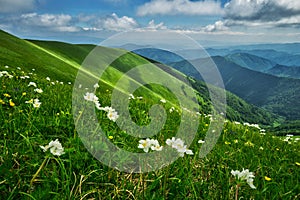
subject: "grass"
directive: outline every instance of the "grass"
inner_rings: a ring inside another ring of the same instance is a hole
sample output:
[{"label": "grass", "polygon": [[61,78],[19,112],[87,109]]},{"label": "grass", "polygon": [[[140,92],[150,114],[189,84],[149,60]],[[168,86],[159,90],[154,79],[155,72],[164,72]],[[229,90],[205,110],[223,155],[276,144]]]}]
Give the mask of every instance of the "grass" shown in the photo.
[{"label": "grass", "polygon": [[[221,136],[213,150],[204,159],[199,159],[198,155],[201,145],[196,142],[204,138],[210,123],[210,117],[204,114],[199,117],[199,125],[197,134],[190,147],[195,155],[186,155],[167,166],[157,171],[140,174],[120,172],[101,163],[90,154],[84,146],[76,130],[72,112],[72,99],[73,83],[69,84],[64,81],[63,85],[57,77],[50,77],[52,81],[47,81],[46,76],[42,78],[38,68],[34,71],[28,69],[24,72],[12,66],[8,68],[0,67],[0,71],[5,70],[14,77],[0,77],[0,114],[1,118],[0,125],[0,194],[2,199],[189,199],[234,199],[236,195],[236,185],[241,184],[238,190],[238,199],[300,199],[300,165],[299,144],[298,140],[285,141],[268,133],[264,135],[256,128],[238,124],[229,121],[225,124]],[[104,111],[98,111],[97,115],[101,127],[113,143],[131,152],[144,152],[138,147],[138,139],[128,135],[113,122],[108,119]],[[148,90],[142,88],[135,92],[134,96],[140,96],[144,98],[131,100],[129,106],[132,120],[138,124],[143,125],[148,124],[150,119],[147,112],[152,105],[159,102],[159,96],[153,98]],[[169,113],[169,109],[172,105],[168,102],[164,105],[167,115],[166,124],[155,138],[164,146],[165,139],[175,136],[181,111]],[[231,170],[241,170],[245,168],[255,173],[254,184],[258,189],[252,189],[245,183],[239,183],[231,174]],[[109,106],[112,92],[112,85],[101,82],[96,94],[103,106]],[[47,144],[57,138],[61,142],[66,153],[58,157],[42,150],[39,146]],[[40,109],[24,102],[38,97],[42,103]],[[34,82],[44,91],[40,94],[35,92],[33,87],[27,87],[30,81]],[[166,91],[160,95],[168,99],[168,95]],[[29,75],[30,79],[21,79],[25,75]],[[266,180],[267,176],[272,180]]]}]

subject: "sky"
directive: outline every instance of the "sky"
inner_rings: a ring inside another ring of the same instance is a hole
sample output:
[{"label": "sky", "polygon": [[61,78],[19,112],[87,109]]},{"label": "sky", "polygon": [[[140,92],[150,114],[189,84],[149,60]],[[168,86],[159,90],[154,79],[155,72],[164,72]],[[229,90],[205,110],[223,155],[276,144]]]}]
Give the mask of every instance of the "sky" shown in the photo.
[{"label": "sky", "polygon": [[0,29],[22,38],[31,39],[54,40],[63,41],[73,43],[91,43],[96,44],[115,34],[127,31],[155,31],[166,30],[175,32],[185,34],[194,39],[204,46],[215,46],[260,43],[283,43],[300,42],[300,0],[0,0]]}]

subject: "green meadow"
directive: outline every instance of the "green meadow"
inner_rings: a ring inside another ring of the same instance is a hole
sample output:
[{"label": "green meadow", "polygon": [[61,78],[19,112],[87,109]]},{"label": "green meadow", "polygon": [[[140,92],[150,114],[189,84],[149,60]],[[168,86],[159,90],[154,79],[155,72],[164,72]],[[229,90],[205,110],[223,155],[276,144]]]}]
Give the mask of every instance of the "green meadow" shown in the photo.
[{"label": "green meadow", "polygon": [[[105,136],[112,144],[129,152],[147,154],[144,149],[139,148],[140,140],[148,137],[135,138],[122,130],[104,108],[111,106],[111,100],[114,90],[118,90],[128,98],[128,105],[131,121],[140,126],[150,124],[152,119],[149,110],[155,104],[165,109],[166,119],[162,129],[153,137],[164,150],[171,147],[165,142],[176,135],[184,109],[170,90],[156,84],[143,85],[132,77],[123,74],[136,66],[146,64],[151,65],[182,84],[180,80],[184,75],[174,70],[166,70],[133,53],[126,53],[111,64],[95,87],[75,84],[76,75],[83,60],[94,47],[89,45],[74,45],[56,42],[28,41],[0,32],[0,50],[1,54],[0,73],[0,150],[0,189],[1,199],[295,199],[300,199],[300,170],[299,137],[291,136],[278,137],[271,133],[274,124],[282,123],[282,118],[248,104],[232,94],[228,92],[228,116],[215,146],[204,158],[199,158],[199,154],[209,128],[215,119],[211,116],[212,110],[205,87],[193,79],[191,83],[197,96],[198,114],[190,109],[189,113],[197,122],[197,133],[187,148],[193,152],[186,154],[158,170],[144,173],[133,173],[119,171],[102,163],[86,149],[76,127],[80,121],[81,113],[85,113],[85,106],[90,106],[94,103],[84,99],[88,92],[96,95],[101,109],[94,108],[99,127],[105,132]],[[140,87],[130,95],[123,90],[127,87],[115,87],[119,78],[124,78],[129,83],[133,81]],[[72,96],[75,91],[81,91],[82,95],[77,100],[82,103],[82,107],[76,108],[72,107]],[[251,175],[238,177],[233,175],[232,171],[250,170]],[[61,145],[56,146],[56,153],[49,143],[57,139]],[[117,49],[108,49],[108,51],[117,52],[124,51]],[[148,155],[156,150],[150,149]],[[250,179],[255,187],[251,188]],[[141,75],[142,80],[147,75]],[[165,153],[158,150],[157,153]],[[90,76],[87,72],[86,77]]]}]

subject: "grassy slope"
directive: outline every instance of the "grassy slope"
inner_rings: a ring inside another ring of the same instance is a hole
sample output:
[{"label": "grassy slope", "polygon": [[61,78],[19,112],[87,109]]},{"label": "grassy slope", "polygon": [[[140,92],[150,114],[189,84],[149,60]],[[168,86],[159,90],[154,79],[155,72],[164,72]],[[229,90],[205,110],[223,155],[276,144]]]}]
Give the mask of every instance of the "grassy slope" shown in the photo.
[{"label": "grassy slope", "polygon": [[[44,79],[47,75],[65,81],[71,76],[76,62],[68,59],[62,54],[55,53],[55,49],[41,49],[28,43],[4,34],[2,40],[14,40],[4,43],[11,46],[1,47],[7,54],[10,59],[10,68],[0,67],[0,71],[6,70],[15,77],[11,79],[4,77],[0,78],[0,90],[1,98],[5,104],[0,104],[0,117],[5,120],[0,120],[0,150],[0,194],[3,199],[130,199],[234,199],[237,180],[230,174],[230,170],[240,170],[248,168],[255,173],[254,185],[258,188],[254,191],[244,182],[239,190],[239,197],[246,199],[288,199],[297,199],[299,195],[299,169],[298,163],[300,158],[298,153],[299,143],[294,142],[290,144],[270,135],[261,135],[257,129],[228,122],[224,128],[221,136],[214,150],[205,159],[198,159],[198,152],[201,146],[197,141],[204,138],[210,123],[209,117],[200,116],[198,133],[191,147],[195,155],[180,158],[168,167],[162,169],[152,173],[140,174],[133,174],[123,173],[105,166],[95,159],[91,155],[84,147],[76,132],[72,115],[71,98],[73,85],[57,84],[53,85]],[[105,113],[99,113],[99,120],[107,135],[112,136],[111,141],[125,149],[142,152],[137,148],[138,140],[129,140],[124,132],[118,129],[117,125],[107,119]],[[135,100],[131,102],[130,107],[133,119],[142,124],[147,123],[147,116],[144,111],[156,100],[145,98],[141,101]],[[130,59],[135,58],[136,65],[147,61],[134,55],[128,54],[115,63],[116,66],[111,68],[108,74],[115,78],[123,74],[116,67],[124,63],[124,69],[130,69]],[[44,153],[38,145],[45,145],[58,138],[67,152],[60,157],[53,156],[48,152]],[[160,135],[166,138],[175,135],[178,116],[176,112],[168,114],[167,124]],[[109,105],[109,101],[112,89],[108,83],[99,88],[99,100],[103,106]],[[60,68],[50,74],[45,74],[44,67],[49,65],[38,59],[43,57],[45,62],[57,62],[65,67],[63,73]],[[40,109],[35,109],[30,105],[23,102],[32,98],[39,98],[42,103]],[[28,86],[29,81],[34,81],[44,92],[40,94],[34,92],[33,88]],[[22,68],[29,72],[34,67],[36,75],[27,73],[17,69],[21,61]],[[20,79],[21,75],[29,75],[30,79]],[[9,106],[10,99],[14,102],[15,106]],[[265,180],[265,176],[271,177],[270,181]],[[160,139],[160,143],[164,145],[164,140]],[[147,94],[145,90],[140,94]],[[3,95],[8,93],[10,97]]]},{"label": "grassy slope", "polygon": [[[64,81],[74,81],[77,71],[83,61],[88,54],[95,46],[93,45],[75,45],[61,42],[49,41],[42,41],[30,40],[29,42],[22,40],[1,31],[2,37],[0,38],[4,41],[0,47],[0,49],[7,54],[1,54],[1,60],[3,65],[23,66],[28,67],[27,71],[35,67],[39,76],[44,78],[48,75],[52,79],[58,79]],[[246,103],[233,94],[227,93],[228,103],[228,118],[232,120],[244,121],[252,123],[271,124],[276,120],[275,116],[271,114]],[[107,78],[106,84],[114,84],[122,74],[136,66],[148,63],[150,63],[145,59],[132,53],[127,53],[112,63],[106,74]],[[207,90],[205,91],[205,85],[198,83],[192,83],[199,91],[199,99],[202,103],[201,109],[205,112],[209,112],[210,108],[208,103],[209,101]],[[183,75],[178,72],[173,72],[167,67],[157,64],[158,67],[180,79]],[[157,93],[164,90],[161,87],[155,88],[150,88]],[[18,52],[18,56],[14,55]],[[154,62],[151,59],[150,62]],[[58,68],[55,66],[61,66]]]}]

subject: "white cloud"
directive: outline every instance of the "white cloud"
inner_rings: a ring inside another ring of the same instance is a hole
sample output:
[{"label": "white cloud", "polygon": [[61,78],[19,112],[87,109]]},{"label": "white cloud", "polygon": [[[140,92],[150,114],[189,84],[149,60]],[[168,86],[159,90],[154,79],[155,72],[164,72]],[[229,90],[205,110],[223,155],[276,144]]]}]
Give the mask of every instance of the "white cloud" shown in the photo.
[{"label": "white cloud", "polygon": [[164,24],[163,22],[158,23],[160,24],[155,24],[154,20],[152,20],[148,23],[148,27],[147,25],[146,29],[156,30],[160,30],[167,29],[167,28]]},{"label": "white cloud", "polygon": [[232,0],[225,5],[225,18],[235,20],[240,20],[255,21],[253,20],[262,21],[277,21],[283,18],[287,18],[292,17],[296,15],[300,15],[300,0]]},{"label": "white cloud", "polygon": [[220,21],[217,21],[213,24],[208,25],[202,29],[206,32],[211,32],[224,31],[228,31],[229,29],[230,28],[226,26],[224,22],[219,20]]},{"label": "white cloud", "polygon": [[188,15],[221,15],[223,12],[220,2],[211,0],[198,1],[182,0],[153,0],[149,2],[148,2],[141,6],[137,8],[137,15],[141,16],[152,15],[160,14],[161,15],[175,15],[179,14]]},{"label": "white cloud", "polygon": [[30,13],[26,14],[22,14],[19,18],[11,18],[10,21],[12,24],[18,28],[22,29],[25,31],[35,29],[43,31],[47,31],[70,32],[75,32],[80,31],[80,28],[75,26],[72,21],[73,20],[72,16],[63,14],[45,14]]},{"label": "white cloud", "polygon": [[17,12],[30,11],[34,9],[35,7],[36,0],[0,0],[0,13],[13,13]]},{"label": "white cloud", "polygon": [[114,31],[122,31],[131,30],[138,27],[138,24],[135,19],[132,18],[127,16],[117,17],[119,16],[115,13],[112,14],[112,15],[108,17],[103,19],[99,19],[95,24],[96,26],[95,28],[107,30]]}]

